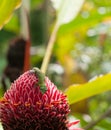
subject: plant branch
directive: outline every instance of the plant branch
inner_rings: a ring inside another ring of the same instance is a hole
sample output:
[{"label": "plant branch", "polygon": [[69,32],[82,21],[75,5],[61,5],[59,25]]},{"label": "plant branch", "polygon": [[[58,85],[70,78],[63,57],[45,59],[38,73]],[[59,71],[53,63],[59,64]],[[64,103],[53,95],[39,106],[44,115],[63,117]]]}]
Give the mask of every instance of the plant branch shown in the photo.
[{"label": "plant branch", "polygon": [[27,40],[30,40],[30,33],[29,20],[30,6],[30,0],[25,1],[27,0],[22,0],[21,13],[21,20],[20,18],[21,22],[21,31],[20,29],[22,37]]},{"label": "plant branch", "polygon": [[102,114],[97,120],[93,121],[86,126],[85,125],[84,130],[87,130],[93,127],[102,120],[107,117],[111,115],[111,108],[110,106],[109,110]]},{"label": "plant branch", "polygon": [[24,59],[24,66],[23,70],[24,72],[28,70],[30,67],[30,53],[31,39],[30,33],[29,20],[30,6],[30,0],[24,1],[26,0],[21,1],[24,3],[22,3],[21,12],[21,33],[22,37],[26,40],[25,52]]},{"label": "plant branch", "polygon": [[45,55],[43,61],[41,68],[41,71],[44,73],[46,73],[49,62],[52,54],[53,48],[56,38],[57,32],[59,28],[59,24],[56,23],[54,27],[53,31],[49,40],[48,44]]}]

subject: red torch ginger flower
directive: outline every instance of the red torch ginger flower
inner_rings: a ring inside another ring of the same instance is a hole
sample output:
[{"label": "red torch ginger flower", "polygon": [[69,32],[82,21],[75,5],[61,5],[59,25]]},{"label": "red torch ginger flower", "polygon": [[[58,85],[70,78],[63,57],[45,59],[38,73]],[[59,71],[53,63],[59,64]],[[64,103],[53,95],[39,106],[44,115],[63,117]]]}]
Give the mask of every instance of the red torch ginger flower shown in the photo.
[{"label": "red torch ginger flower", "polygon": [[3,98],[0,101],[0,120],[3,126],[4,130],[79,130],[77,129],[70,129],[71,125],[74,124],[78,123],[78,120],[73,123],[69,124],[68,119],[67,121],[67,116],[69,112],[69,105],[68,105],[66,96],[60,91],[57,88],[46,76],[45,78],[45,82],[44,82],[47,89],[43,94],[40,89],[41,86],[37,83],[39,82],[39,78],[36,72],[34,71],[27,71],[22,75],[13,83],[12,84],[9,90],[5,93]]}]

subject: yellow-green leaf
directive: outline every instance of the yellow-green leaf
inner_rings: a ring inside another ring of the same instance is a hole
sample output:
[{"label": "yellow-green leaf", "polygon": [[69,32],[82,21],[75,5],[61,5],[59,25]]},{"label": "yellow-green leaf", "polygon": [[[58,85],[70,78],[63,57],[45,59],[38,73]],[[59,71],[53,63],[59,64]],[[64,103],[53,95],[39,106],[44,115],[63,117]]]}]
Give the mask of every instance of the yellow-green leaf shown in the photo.
[{"label": "yellow-green leaf", "polygon": [[20,6],[21,2],[21,0],[1,0],[0,3],[0,30],[3,26],[3,25],[7,23],[10,19],[12,15],[14,10]]},{"label": "yellow-green leaf", "polygon": [[101,93],[107,91],[111,90],[111,73],[107,74],[103,76],[100,76],[91,81],[90,81],[87,83],[79,85],[73,85],[69,86],[65,92],[65,93],[68,97],[69,103],[72,104],[84,99],[90,97]]}]

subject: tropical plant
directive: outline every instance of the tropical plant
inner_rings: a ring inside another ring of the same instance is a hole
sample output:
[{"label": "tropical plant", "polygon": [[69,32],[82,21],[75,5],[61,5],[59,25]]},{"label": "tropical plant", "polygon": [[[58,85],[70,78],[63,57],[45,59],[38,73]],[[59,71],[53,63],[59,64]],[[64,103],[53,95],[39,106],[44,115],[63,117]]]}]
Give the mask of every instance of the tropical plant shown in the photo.
[{"label": "tropical plant", "polygon": [[[6,51],[7,45],[7,41],[15,36],[21,35],[26,41],[26,50],[24,56],[24,65],[21,72],[23,72],[31,68],[29,66],[35,66],[41,68],[41,71],[49,77],[58,87],[60,89],[67,95],[68,101],[71,106],[71,116],[68,118],[79,118],[80,120],[81,127],[85,129],[100,129],[109,130],[111,127],[110,123],[111,119],[109,115],[111,114],[110,104],[111,76],[110,72],[111,70],[110,64],[111,64],[110,58],[111,52],[110,42],[111,38],[111,17],[110,13],[111,7],[111,2],[107,0],[100,0],[102,1],[94,0],[95,1],[89,0],[85,1],[85,0],[74,1],[74,0],[50,0],[45,1],[41,0],[25,1],[16,0],[16,2],[13,0],[8,1],[4,0],[0,2],[0,28],[2,29],[0,33],[1,37],[1,47],[5,52],[1,51],[1,72],[6,62],[3,55]],[[2,97],[4,92],[2,87],[0,87],[0,97]],[[15,9],[21,5],[21,7],[16,12]],[[5,80],[9,87],[9,81]],[[29,22],[29,17],[30,19],[30,25]],[[21,13],[18,11],[21,10]],[[18,15],[21,14],[21,16]]]}]

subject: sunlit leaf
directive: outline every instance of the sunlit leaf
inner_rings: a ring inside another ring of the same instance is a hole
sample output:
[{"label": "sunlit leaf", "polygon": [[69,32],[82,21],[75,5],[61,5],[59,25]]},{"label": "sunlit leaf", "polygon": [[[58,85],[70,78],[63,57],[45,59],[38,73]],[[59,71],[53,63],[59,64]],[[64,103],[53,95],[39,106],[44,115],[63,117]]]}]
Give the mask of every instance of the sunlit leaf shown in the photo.
[{"label": "sunlit leaf", "polygon": [[13,16],[11,19],[4,27],[4,29],[15,33],[19,33],[20,28],[19,19],[19,18],[15,12]]},{"label": "sunlit leaf", "polygon": [[60,37],[58,37],[55,50],[55,54],[62,65],[65,63],[66,65],[66,62],[67,58],[65,57],[69,56],[70,52],[72,49],[74,45],[75,40],[72,35],[73,34],[68,34]]},{"label": "sunlit leaf", "polygon": [[110,81],[111,77],[111,73],[107,74],[103,76],[100,76],[89,82],[84,84],[78,85],[73,85],[69,86],[65,92],[65,93],[68,97],[69,103],[72,104],[79,101],[92,96],[99,94],[103,92],[111,90],[111,79]]},{"label": "sunlit leaf", "polygon": [[111,6],[111,1],[107,0],[99,0],[101,1],[97,0],[94,0],[94,3],[97,5],[102,7],[103,5],[103,7],[106,6]]},{"label": "sunlit leaf", "polygon": [[63,35],[64,37],[65,34],[69,34],[71,32],[72,33],[73,31],[73,33],[77,30],[81,30],[81,28],[83,28],[88,29],[88,28],[96,25],[100,22],[104,21],[104,19],[108,19],[111,15],[110,16],[110,12],[108,12],[104,14],[100,15],[102,14],[99,14],[96,10],[89,13],[91,14],[86,18],[84,18],[80,15],[75,19],[69,23],[67,24],[65,24],[62,26],[61,27],[59,30],[58,35],[61,35],[59,36]]},{"label": "sunlit leaf", "polygon": [[72,0],[51,0],[53,4],[53,5],[57,11],[57,23],[60,25],[67,23],[73,20],[77,15],[81,8],[83,4],[84,0],[80,0],[76,1]]},{"label": "sunlit leaf", "polygon": [[3,25],[7,23],[10,19],[14,10],[20,6],[21,2],[21,0],[1,0],[0,3],[0,30],[3,26]]}]

